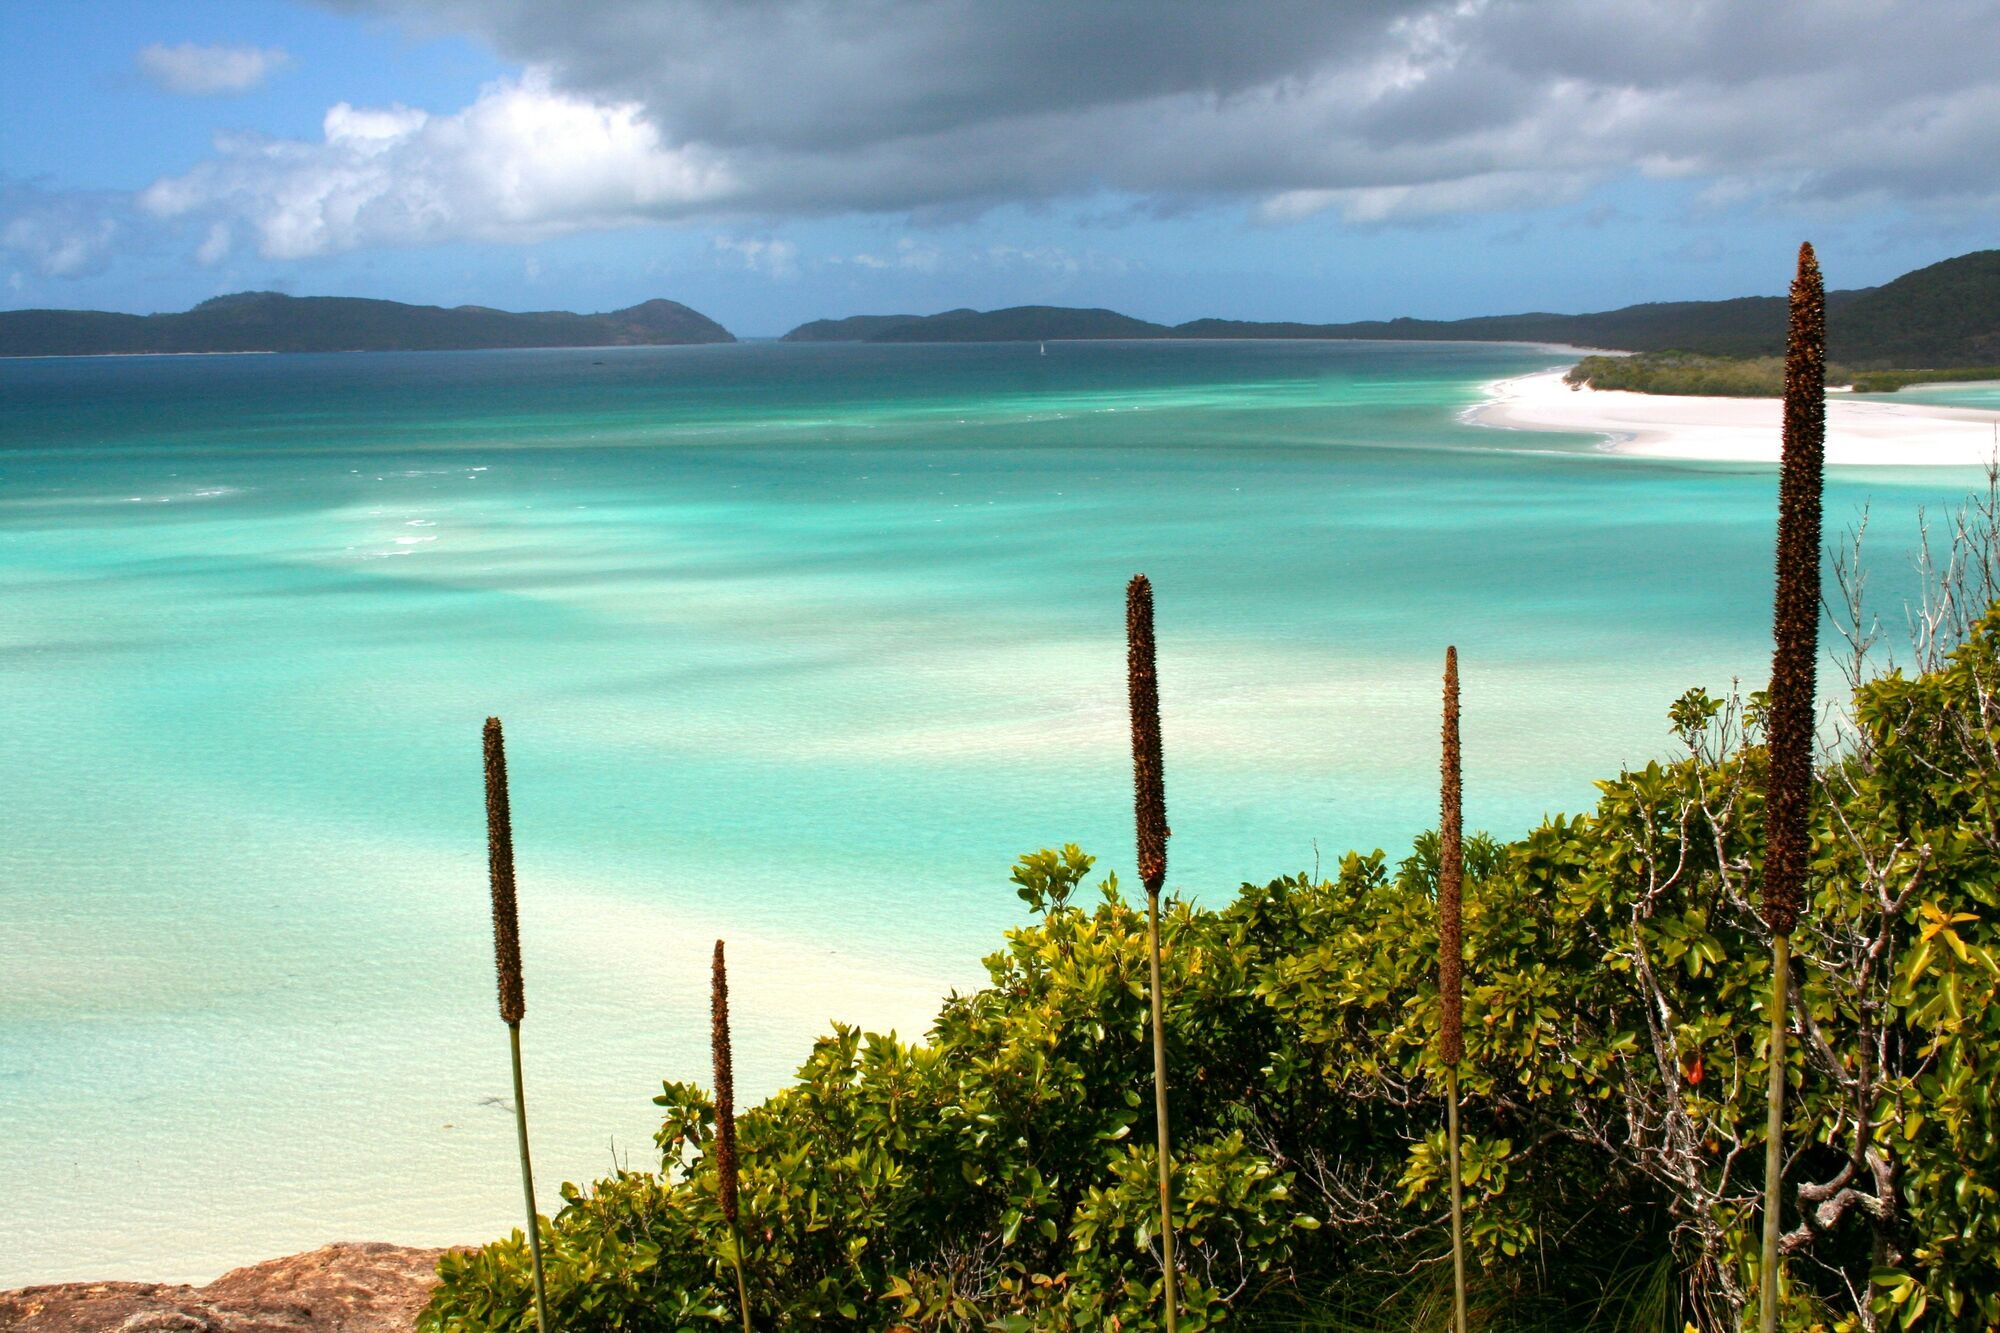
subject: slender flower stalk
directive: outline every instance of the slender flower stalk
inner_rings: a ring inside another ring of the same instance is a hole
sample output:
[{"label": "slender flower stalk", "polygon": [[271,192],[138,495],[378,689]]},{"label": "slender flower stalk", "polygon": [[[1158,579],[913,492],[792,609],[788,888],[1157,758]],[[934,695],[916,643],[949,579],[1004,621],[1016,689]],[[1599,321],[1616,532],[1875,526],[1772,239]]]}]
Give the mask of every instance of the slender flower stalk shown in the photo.
[{"label": "slender flower stalk", "polygon": [[499,1008],[509,1032],[518,1147],[527,1217],[527,1232],[532,1263],[537,1325],[542,1333],[549,1333],[544,1271],[539,1232],[539,1216],[535,1201],[524,1096],[519,1029],[525,1010],[509,801],[502,727],[498,717],[489,717],[484,726],[483,741],[491,892]]},{"label": "slender flower stalk", "polygon": [[1773,936],[1766,1167],[1759,1312],[1763,1333],[1775,1331],[1779,1299],[1786,1037],[1791,936],[1801,910],[1810,842],[1809,818],[1813,778],[1814,700],[1820,596],[1819,568],[1825,426],[1825,299],[1821,276],[1811,244],[1803,244],[1791,293],[1785,380],[1774,621],[1774,655],[1766,725],[1770,771],[1765,813],[1767,838],[1762,887],[1762,915]]},{"label": "slender flower stalk", "polygon": [[716,941],[712,967],[712,1038],[716,1112],[715,1153],[719,1200],[729,1231],[730,1257],[735,1273],[743,1333],[751,1333],[752,1328],[742,1252],[742,1236],[739,1220],[739,1180],[733,1100],[733,1067],[728,1014],[728,988],[723,940]]},{"label": "slender flower stalk", "polygon": [[1439,1052],[1446,1079],[1454,1292],[1454,1333],[1467,1333],[1467,1316],[1463,1229],[1458,1068],[1463,1059],[1462,1011],[1463,1007],[1462,877],[1463,873],[1462,804],[1458,663],[1455,647],[1446,648],[1443,705],[1438,899],[1440,918],[1439,945],[1439,987],[1441,1010]]},{"label": "slender flower stalk", "polygon": [[1166,822],[1151,585],[1145,575],[1137,574],[1129,583],[1127,593],[1128,681],[1133,747],[1137,865],[1148,896],[1149,993],[1153,1046],[1165,1327],[1171,1333],[1176,1329],[1176,1265],[1171,1210],[1171,1167],[1162,998],[1159,899],[1166,872],[1166,844],[1171,832]]}]

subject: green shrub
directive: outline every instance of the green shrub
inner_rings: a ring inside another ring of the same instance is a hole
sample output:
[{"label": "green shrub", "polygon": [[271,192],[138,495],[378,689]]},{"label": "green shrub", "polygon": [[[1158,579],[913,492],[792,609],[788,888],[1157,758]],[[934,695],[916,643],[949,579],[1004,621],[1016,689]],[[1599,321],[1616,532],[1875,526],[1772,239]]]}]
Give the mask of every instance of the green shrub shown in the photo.
[{"label": "green shrub", "polygon": [[[1635,1307],[1707,1328],[1734,1327],[1755,1285],[1764,1105],[1769,942],[1756,913],[1765,755],[1736,705],[1691,690],[1670,713],[1687,755],[1607,780],[1591,815],[1553,818],[1514,844],[1468,839],[1464,1117],[1473,1323],[1488,1328],[1589,1325]],[[794,1084],[739,1118],[744,1239],[761,1327],[1151,1328],[1160,1277],[1149,1132],[1145,921],[1108,878],[1094,903],[1075,902],[1090,860],[1074,847],[1024,858],[1014,883],[1037,917],[988,960],[989,985],[948,999],[922,1045],[840,1027],[817,1043]],[[1855,696],[1851,740],[1817,785],[1806,912],[1795,935],[1801,1015],[1787,1049],[1787,1328],[1859,1327],[1863,1314],[1914,1329],[2000,1323],[2000,737],[2000,611],[1993,611],[1938,672],[1867,683]],[[1436,1039],[1435,839],[1395,867],[1379,852],[1347,855],[1332,880],[1285,877],[1210,909],[1170,900],[1162,922],[1186,1326],[1315,1327],[1311,1311],[1371,1308],[1435,1289],[1449,1266]],[[552,1321],[563,1330],[703,1328],[734,1318],[712,1162],[713,1109],[699,1088],[669,1083],[661,1094],[663,1175],[628,1173],[576,1190],[544,1231]],[[526,1329],[533,1316],[524,1242],[518,1236],[445,1261],[423,1329]]]}]

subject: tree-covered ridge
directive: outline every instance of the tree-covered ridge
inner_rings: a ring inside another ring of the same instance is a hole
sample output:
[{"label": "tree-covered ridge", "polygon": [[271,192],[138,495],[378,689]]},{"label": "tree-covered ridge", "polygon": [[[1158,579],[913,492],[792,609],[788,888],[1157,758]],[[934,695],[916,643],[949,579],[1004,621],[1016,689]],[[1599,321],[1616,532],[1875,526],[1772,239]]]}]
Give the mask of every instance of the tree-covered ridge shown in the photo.
[{"label": "tree-covered ridge", "polygon": [[97,311],[36,310],[0,311],[0,356],[247,352],[318,352],[364,350],[444,350],[720,343],[736,341],[724,327],[678,302],[658,299],[602,315],[558,311],[515,313],[474,306],[443,308],[361,298],[293,297],[273,292],[248,292],[213,298],[186,312],[143,316]]},{"label": "tree-covered ridge", "polygon": [[[862,316],[806,323],[784,336],[795,341],[994,341],[1081,338],[1233,338],[1544,342],[1642,352],[1673,352],[1705,358],[1777,357],[1784,346],[1788,302],[1775,296],[1712,301],[1646,303],[1610,311],[1579,314],[1530,313],[1451,320],[1397,319],[1328,324],[1199,319],[1170,327],[1104,311],[1031,306],[988,312],[958,309],[931,316]],[[1830,357],[1853,370],[2000,365],[2000,249],[1962,255],[1909,273],[1881,287],[1828,293]]]},{"label": "tree-covered ridge", "polygon": [[[1758,297],[1716,302],[1655,303],[1595,314],[1569,315],[1539,313],[1441,321],[1404,318],[1329,324],[1203,318],[1172,326],[1142,321],[1110,311],[1051,307],[1021,307],[985,312],[960,308],[929,316],[865,315],[808,322],[784,335],[785,341],[866,341],[873,342],[1028,341],[1071,338],[1174,339],[1258,339],[1446,341],[1524,341],[1637,349],[1694,346],[1714,352],[1745,352],[1783,341],[1784,299]],[[1833,293],[1832,299],[1841,305],[1858,293]]]},{"label": "tree-covered ridge", "polygon": [[1829,328],[1829,356],[1862,368],[1989,366],[2000,364],[2000,249],[1968,254],[1908,273],[1848,304]]},{"label": "tree-covered ridge", "polygon": [[[1669,712],[1685,757],[1608,779],[1593,813],[1552,819],[1513,844],[1474,838],[1466,848],[1465,1178],[1477,1321],[1490,1328],[1583,1325],[1644,1308],[1658,1327],[1736,1328],[1755,1296],[1770,957],[1754,898],[1763,849],[1760,708],[1690,690]],[[739,1120],[743,1232],[758,1328],[1154,1328],[1160,1272],[1148,1106],[1144,914],[1109,880],[1085,895],[1090,858],[1069,847],[1024,858],[1013,879],[1038,920],[1008,934],[982,989],[948,999],[925,1043],[840,1028],[817,1044],[794,1084]],[[1788,1328],[1986,1327],[2000,1316],[2000,606],[1918,676],[1890,673],[1855,690],[1847,739],[1816,780],[1808,907],[1796,931],[1784,1213]],[[1436,1047],[1436,838],[1427,835],[1402,862],[1350,853],[1329,881],[1300,875],[1249,887],[1217,909],[1172,902],[1163,927],[1185,1327],[1354,1327],[1403,1320],[1442,1270],[1446,1200]],[[700,1087],[669,1081],[660,1097],[663,1173],[629,1172],[565,1194],[566,1208],[546,1226],[553,1322],[564,1330],[709,1328],[735,1317],[712,1160],[713,1107]],[[518,1329],[530,1318],[525,1241],[518,1235],[444,1262],[426,1330]]]},{"label": "tree-covered ridge", "polygon": [[1170,336],[1168,327],[1104,309],[1043,306],[1022,306],[983,312],[962,307],[933,315],[853,316],[845,319],[812,321],[785,334],[784,341],[952,342],[1033,341],[1053,339],[1150,339]]},{"label": "tree-covered ridge", "polygon": [[908,314],[878,315],[857,315],[844,318],[815,320],[796,327],[783,336],[783,341],[873,341],[877,335],[902,325],[940,322],[981,313],[969,308],[959,308],[931,316]]}]

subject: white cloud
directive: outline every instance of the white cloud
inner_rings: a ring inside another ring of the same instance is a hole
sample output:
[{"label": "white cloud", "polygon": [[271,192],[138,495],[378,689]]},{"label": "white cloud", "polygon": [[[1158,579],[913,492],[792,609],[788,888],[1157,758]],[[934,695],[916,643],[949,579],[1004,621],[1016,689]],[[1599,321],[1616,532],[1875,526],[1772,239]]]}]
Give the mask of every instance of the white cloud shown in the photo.
[{"label": "white cloud", "polygon": [[1588,187],[1591,178],[1583,172],[1528,171],[1500,172],[1443,181],[1346,189],[1314,189],[1283,191],[1260,200],[1253,213],[1259,221],[1272,224],[1286,224],[1335,208],[1346,221],[1361,224],[1409,221],[1446,214],[1517,210],[1557,206],[1575,201]]},{"label": "white cloud", "polygon": [[0,250],[8,250],[26,259],[37,272],[46,277],[75,277],[98,270],[107,260],[120,230],[115,220],[81,200],[71,201],[57,197],[34,202],[9,216],[0,227]]},{"label": "white cloud", "polygon": [[290,57],[284,49],[243,46],[203,45],[185,42],[170,46],[156,42],[138,51],[137,63],[147,78],[164,91],[187,96],[212,96],[245,93],[263,85],[269,77],[289,63]]},{"label": "white cloud", "polygon": [[1125,274],[1135,267],[1126,258],[1092,249],[1080,253],[1058,245],[1019,245],[999,243],[968,249],[948,250],[912,237],[901,237],[887,252],[864,252],[831,257],[824,262],[835,265],[850,265],[877,272],[958,273],[976,270],[1028,270],[1062,279],[1084,274]]},{"label": "white cloud", "polygon": [[204,240],[195,253],[197,261],[205,267],[212,266],[220,262],[228,256],[233,246],[233,231],[228,222],[218,221],[212,224]]},{"label": "white cloud", "polygon": [[461,238],[526,242],[577,230],[603,229],[724,206],[738,190],[732,173],[706,150],[665,146],[636,103],[605,104],[553,91],[542,76],[532,74],[488,86],[471,106],[448,116],[405,107],[357,108],[342,102],[326,112],[319,142],[230,135],[218,139],[216,156],[183,175],[158,180],[139,195],[140,206],[159,218],[214,216],[240,219],[268,258],[298,258],[378,245],[412,245]]},{"label": "white cloud", "polygon": [[892,254],[882,255],[866,252],[854,254],[847,261],[864,268],[879,270],[898,269],[928,273],[937,271],[944,262],[944,255],[936,246],[920,243],[909,236],[898,239]]},{"label": "white cloud", "polygon": [[718,257],[740,265],[749,271],[760,272],[774,279],[785,279],[797,276],[798,249],[794,243],[781,239],[759,238],[734,238],[720,236],[713,238],[713,247]]},{"label": "white cloud", "polygon": [[997,267],[1018,267],[1036,269],[1063,276],[1073,276],[1084,272],[1101,273],[1124,273],[1131,267],[1124,258],[1092,250],[1079,254],[1061,246],[1038,245],[1024,247],[1002,244],[988,247],[980,257],[986,262]]}]

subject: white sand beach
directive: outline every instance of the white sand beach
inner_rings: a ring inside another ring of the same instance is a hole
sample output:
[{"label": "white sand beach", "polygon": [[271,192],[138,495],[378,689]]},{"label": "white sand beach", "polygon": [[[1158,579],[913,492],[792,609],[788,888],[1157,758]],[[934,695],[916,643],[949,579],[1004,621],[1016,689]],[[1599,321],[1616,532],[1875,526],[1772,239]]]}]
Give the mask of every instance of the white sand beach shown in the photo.
[{"label": "white sand beach", "polygon": [[[1466,420],[1499,428],[1603,434],[1605,452],[1657,458],[1777,463],[1781,437],[1781,405],[1779,400],[1657,395],[1570,387],[1559,370],[1497,381],[1487,386],[1488,400],[1466,412]],[[1835,396],[1827,404],[1827,463],[1835,465],[1899,465],[1985,466],[2000,447],[2000,412],[1873,400],[1843,400]]]}]

